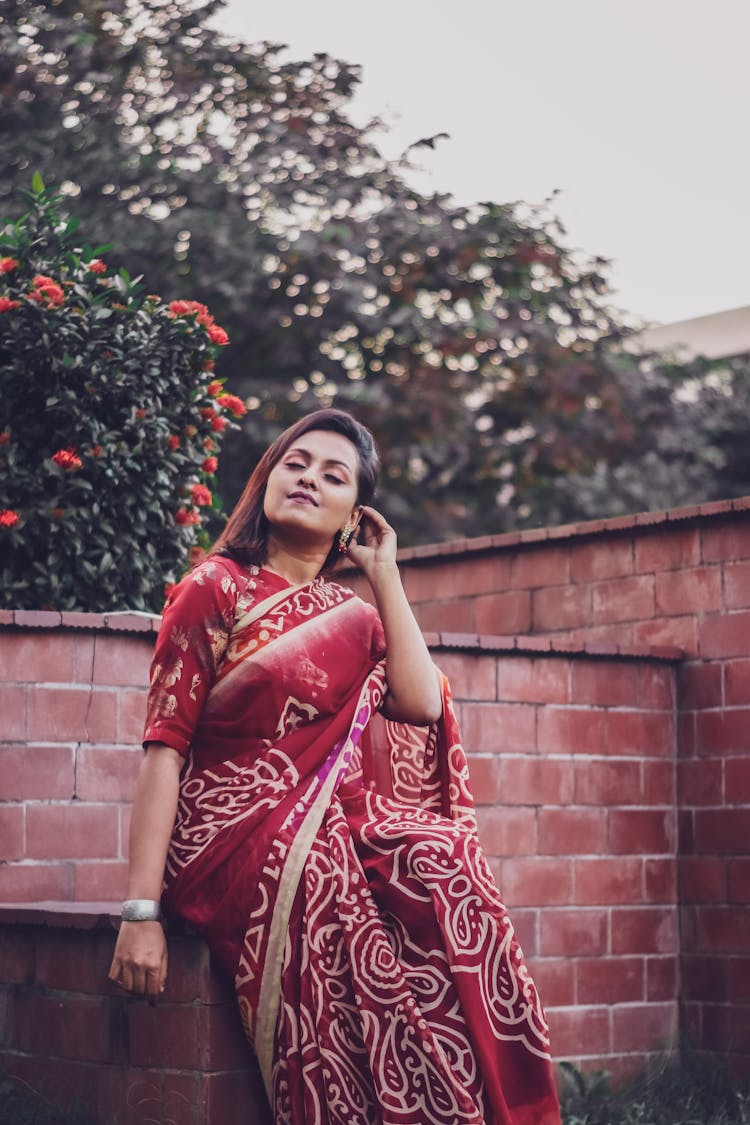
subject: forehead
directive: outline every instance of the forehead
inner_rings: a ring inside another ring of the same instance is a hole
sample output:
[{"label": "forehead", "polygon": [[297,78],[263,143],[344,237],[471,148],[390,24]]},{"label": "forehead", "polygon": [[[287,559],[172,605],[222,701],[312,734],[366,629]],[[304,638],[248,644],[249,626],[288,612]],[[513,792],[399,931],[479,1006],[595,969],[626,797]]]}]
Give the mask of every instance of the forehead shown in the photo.
[{"label": "forehead", "polygon": [[319,430],[311,430],[297,438],[290,446],[290,450],[299,451],[314,459],[324,462],[335,462],[347,466],[354,474],[358,467],[358,455],[355,447],[349,439],[335,432]]}]

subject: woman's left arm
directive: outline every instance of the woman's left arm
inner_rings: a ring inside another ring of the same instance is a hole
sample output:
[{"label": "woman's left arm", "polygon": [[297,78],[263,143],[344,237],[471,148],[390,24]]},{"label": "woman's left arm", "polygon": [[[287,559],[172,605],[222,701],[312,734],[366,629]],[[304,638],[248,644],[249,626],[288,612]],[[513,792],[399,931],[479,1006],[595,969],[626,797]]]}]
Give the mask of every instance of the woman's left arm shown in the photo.
[{"label": "woman's left arm", "polygon": [[381,712],[389,719],[423,725],[437,721],[442,711],[442,701],[437,672],[403,589],[396,561],[397,536],[381,514],[366,505],[362,507],[363,518],[358,533],[363,542],[353,542],[347,551],[352,561],[363,570],[371,586],[383,626],[386,644],[386,675],[389,692]]}]

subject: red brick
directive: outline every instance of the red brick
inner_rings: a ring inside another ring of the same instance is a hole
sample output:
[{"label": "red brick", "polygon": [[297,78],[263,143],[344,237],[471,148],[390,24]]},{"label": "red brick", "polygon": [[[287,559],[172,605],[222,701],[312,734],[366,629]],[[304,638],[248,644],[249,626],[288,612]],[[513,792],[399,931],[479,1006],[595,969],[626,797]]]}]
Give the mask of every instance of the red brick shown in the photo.
[{"label": "red brick", "polygon": [[664,859],[658,859],[649,858],[644,861],[644,898],[647,903],[665,903],[672,904],[678,902],[678,867],[676,858],[671,857]]},{"label": "red brick", "polygon": [[38,629],[59,627],[61,624],[61,614],[55,611],[35,610],[16,610],[14,613],[14,621],[17,626]]},{"label": "red brick", "polygon": [[106,686],[147,686],[149,681],[149,670],[153,652],[154,639],[150,634],[142,636],[101,635],[97,636],[94,656],[93,683]]},{"label": "red brick", "polygon": [[534,659],[520,656],[498,658],[497,668],[498,680],[498,693],[501,699],[516,702],[566,703],[569,698],[569,664],[567,660],[556,657]]},{"label": "red brick", "polygon": [[76,902],[110,902],[117,903],[126,897],[128,866],[126,859],[115,861],[80,861],[75,864],[73,896]]},{"label": "red brick", "polygon": [[518,908],[513,910],[512,922],[516,937],[522,948],[526,957],[533,958],[539,954],[539,936],[540,922],[539,918],[540,912],[537,908]]},{"label": "red brick", "polygon": [[575,960],[568,958],[542,958],[534,966],[532,976],[545,1006],[564,1006],[576,1004],[575,967]]},{"label": "red brick", "polygon": [[18,860],[24,856],[24,836],[25,820],[24,816],[25,810],[21,805],[0,806],[0,855],[4,861]]},{"label": "red brick", "polygon": [[605,744],[605,713],[582,708],[560,708],[550,705],[541,709],[539,714],[537,737],[538,748],[541,753],[564,754],[601,754]]},{"label": "red brick", "polygon": [[520,551],[512,558],[511,586],[516,589],[545,588],[567,584],[569,580],[569,548],[561,546],[545,546]]},{"label": "red brick", "polygon": [[742,903],[750,906],[750,857],[745,857],[730,859],[728,872],[729,878],[729,902]]},{"label": "red brick", "polygon": [[14,1018],[19,1046],[24,1050],[40,1055],[105,1062],[109,1055],[109,1011],[99,998],[67,994],[63,997],[54,993],[46,995],[29,991],[19,992],[15,995]]},{"label": "red brick", "polygon": [[473,704],[462,704],[462,736],[467,750],[477,752],[487,751],[498,752],[535,752],[535,708],[529,705]]},{"label": "red brick", "polygon": [[690,570],[676,571],[656,576],[656,600],[657,614],[663,614],[667,616],[679,616],[685,613],[685,606],[690,606],[693,612],[713,612],[721,609],[721,572],[718,566],[703,566]]},{"label": "red brick", "polygon": [[651,809],[611,809],[608,814],[609,824],[607,841],[608,851],[614,854],[663,854],[674,850],[674,814],[672,809],[665,810]]},{"label": "red brick", "polygon": [[750,705],[750,660],[737,660],[724,663],[724,686],[725,696],[723,700],[717,700],[714,706],[720,706],[722,702],[729,706],[745,706]]},{"label": "red brick", "polygon": [[[436,661],[450,682],[454,698],[466,700],[470,699],[487,701],[496,699],[496,661],[494,656],[480,656],[451,652],[441,652]],[[143,725],[145,710],[145,697],[141,704],[141,725]]]},{"label": "red brick", "polygon": [[606,841],[607,815],[606,810],[585,808],[568,809],[542,808],[539,813],[539,855],[577,855],[589,853],[597,854],[604,850]]},{"label": "red brick", "polygon": [[616,1008],[613,1012],[613,1050],[618,1051],[669,1049],[675,1045],[678,1037],[678,1010],[676,1002],[659,1004],[653,1003]]},{"label": "red brick", "polygon": [[519,809],[479,807],[477,811],[480,838],[484,849],[490,856],[523,856],[536,854],[537,831],[535,810],[530,808]]},{"label": "red brick", "polygon": [[119,856],[119,835],[117,822],[111,808],[105,806],[69,805],[30,805],[27,809],[27,834],[26,853],[29,858],[42,859],[94,858],[105,859]]},{"label": "red brick", "polygon": [[[680,704],[685,709],[696,710],[722,706],[724,702],[722,687],[722,669],[719,663],[689,663],[680,667],[677,672]],[[750,660],[747,666],[750,670]]]},{"label": "red brick", "polygon": [[607,623],[645,619],[654,617],[655,602],[654,597],[654,580],[652,576],[634,576],[597,583],[592,590],[594,619],[599,623]]},{"label": "red brick", "polygon": [[48,927],[29,927],[27,940],[33,940],[35,951],[35,984],[45,989],[92,994],[100,996],[107,987],[106,980],[113,954],[116,935],[114,929],[97,931],[68,929],[62,926]]},{"label": "red brick", "polygon": [[746,519],[735,517],[734,521],[726,523],[722,526],[710,526],[702,528],[701,536],[702,540],[702,557],[704,561],[723,561],[750,558],[750,525]]},{"label": "red brick", "polygon": [[94,688],[90,696],[90,704],[87,716],[86,739],[93,742],[114,744],[118,743],[118,726],[119,692],[115,689]]},{"label": "red brick", "polygon": [[610,1017],[608,1008],[576,1007],[574,1008],[555,1008],[547,1011],[553,1050],[556,1057],[568,1058],[597,1053],[608,1053],[610,1049]]},{"label": "red brick", "polygon": [[643,958],[629,957],[608,958],[583,958],[577,962],[577,989],[578,1003],[591,1005],[631,1003],[645,1000],[645,975]]},{"label": "red brick", "polygon": [[641,763],[643,803],[647,805],[674,805],[676,790],[676,773],[674,761],[645,760]]},{"label": "red brick", "polygon": [[271,1117],[257,1064],[253,1058],[249,1056],[247,1066],[240,1071],[206,1074],[202,1080],[202,1086],[206,1092],[206,1107],[205,1116],[201,1119],[207,1122],[231,1122],[237,1120],[237,1107],[242,1106],[248,1121],[261,1125],[271,1125]]},{"label": "red brick", "polygon": [[56,687],[30,686],[28,693],[28,711],[27,722],[28,736],[30,740],[50,741],[79,741],[86,738],[88,709],[91,698],[91,693],[89,687]]},{"label": "red brick", "polygon": [[9,742],[26,740],[27,735],[27,707],[28,689],[20,685],[14,685],[0,684],[0,715],[2,715],[2,740]]},{"label": "red brick", "polygon": [[679,712],[677,716],[677,744],[682,757],[694,757],[697,753],[697,747],[696,712]]},{"label": "red brick", "polygon": [[118,694],[118,742],[141,747],[146,713],[147,691],[139,689],[126,689],[121,690]]},{"label": "red brick", "polygon": [[21,863],[0,865],[0,901],[15,903],[68,900],[71,895],[73,869],[71,864],[62,862],[45,864]]},{"label": "red brick", "polygon": [[607,747],[608,753],[618,755],[673,756],[675,747],[675,741],[673,717],[666,713],[635,711],[609,711],[606,717]]},{"label": "red brick", "polygon": [[645,535],[641,534],[635,540],[635,572],[655,573],[694,566],[701,561],[700,536],[698,528],[678,530],[660,528],[656,533]]},{"label": "red brick", "polygon": [[84,747],[78,749],[76,776],[76,797],[83,801],[108,802],[133,801],[135,782],[142,759],[141,748],[130,750],[119,748]]},{"label": "red brick", "polygon": [[571,689],[572,699],[579,704],[585,703],[597,706],[632,706],[638,704],[638,665],[616,661],[576,661],[571,665],[572,685]]},{"label": "red brick", "polygon": [[580,583],[633,574],[634,565],[632,540],[628,537],[606,541],[599,539],[583,544],[576,544],[572,552],[571,569],[573,580]]},{"label": "red brick", "polygon": [[659,618],[655,620],[637,621],[632,626],[631,643],[653,647],[675,646],[687,654],[692,655],[696,654],[698,649],[698,625],[696,617],[692,615],[679,617]]},{"label": "red brick", "polygon": [[607,910],[601,907],[589,910],[579,907],[571,910],[561,909],[545,910],[541,928],[540,951],[542,956],[583,957],[599,956],[607,951]]},{"label": "red brick", "polygon": [[696,716],[697,753],[704,753],[712,755],[734,751],[750,751],[750,707],[698,712]]},{"label": "red brick", "polygon": [[535,632],[549,632],[562,629],[568,629],[587,625],[591,620],[591,596],[589,588],[584,586],[557,586],[549,588],[534,589],[532,603],[532,614],[533,628]]},{"label": "red brick", "polygon": [[724,788],[724,762],[720,759],[714,760],[702,758],[700,759],[686,759],[678,762],[678,788],[681,802],[686,805],[704,805],[713,806],[722,803]]},{"label": "red brick", "polygon": [[0,800],[55,799],[72,799],[74,792],[74,751],[72,746],[46,746],[42,745],[0,746]]},{"label": "red brick", "polygon": [[676,957],[648,957],[646,961],[646,991],[645,1000],[650,1001],[665,1001],[676,1000],[679,994],[680,980],[678,969],[678,961]]},{"label": "red brick", "polygon": [[414,613],[423,632],[433,631],[437,633],[446,632],[457,632],[476,631],[474,623],[474,599],[461,599],[459,600],[440,600],[414,605]]},{"label": "red brick", "polygon": [[516,590],[499,593],[482,595],[477,597],[474,604],[474,626],[477,632],[484,634],[521,634],[529,632],[531,627],[531,594],[527,591]]},{"label": "red brick", "polygon": [[467,755],[469,769],[470,787],[476,804],[496,804],[500,798],[500,759],[495,755],[489,756]]},{"label": "red brick", "polygon": [[0,646],[0,679],[9,682],[68,682],[74,680],[75,664],[75,639],[69,634],[46,631],[28,632],[4,632]]},{"label": "red brick", "polygon": [[34,978],[35,950],[23,928],[12,925],[0,925],[0,981],[4,985],[30,983]]},{"label": "red brick", "polygon": [[575,863],[575,901],[581,905],[604,905],[640,902],[642,895],[642,860],[638,858],[598,858],[576,858]]},{"label": "red brick", "polygon": [[680,860],[679,875],[681,901],[689,903],[714,902],[725,902],[728,894],[728,868],[725,860],[714,856],[682,856]]},{"label": "red brick", "polygon": [[[439,595],[454,598],[476,593],[469,579],[463,586],[463,565],[452,564],[421,565],[415,564],[400,567],[404,587],[411,605],[429,601],[435,601]],[[364,596],[368,591],[368,584],[347,579],[346,584],[351,586],[360,597]],[[459,589],[459,579],[464,589]],[[477,563],[481,560],[471,560]],[[507,579],[502,585],[507,585]]]},{"label": "red brick", "polygon": [[750,1008],[733,1005],[713,1005],[705,1004],[702,1012],[703,1046],[709,1050],[725,1053],[730,1049],[743,1053],[746,1061],[750,1050]]},{"label": "red brick", "polygon": [[671,711],[675,703],[675,670],[671,667],[665,667],[654,664],[638,664],[638,700],[641,707],[650,709]]},{"label": "red brick", "polygon": [[728,981],[728,995],[738,1002],[750,1002],[750,955],[745,955],[720,959],[726,966]]},{"label": "red brick", "polygon": [[569,761],[534,757],[512,757],[504,754],[500,761],[500,796],[505,803],[517,805],[563,805],[571,802],[573,788],[573,772]]},{"label": "red brick", "polygon": [[743,657],[748,655],[750,628],[750,611],[737,611],[735,612],[707,617],[700,623],[699,638],[699,647],[701,655],[704,659],[719,658]]},{"label": "red brick", "polygon": [[611,922],[611,952],[615,954],[666,954],[676,953],[678,948],[677,912],[673,906],[633,908],[613,908]]},{"label": "red brick", "polygon": [[578,804],[603,806],[633,804],[641,803],[641,763],[636,760],[614,761],[613,760],[578,760],[574,765],[575,775],[574,802]]},{"label": "red brick", "polygon": [[745,608],[750,606],[750,562],[727,564],[724,568],[724,588],[726,609],[732,609]]},{"label": "red brick", "polygon": [[708,949],[717,954],[725,953],[746,955],[750,946],[750,912],[745,904],[725,907],[713,904],[699,909],[697,915],[698,938],[702,949]]},{"label": "red brick", "polygon": [[502,891],[504,900],[511,911],[515,905],[527,906],[532,905],[548,906],[555,905],[567,905],[573,903],[573,866],[572,861],[564,859],[540,857],[507,858],[503,864],[503,880]]},{"label": "red brick", "polygon": [[[509,554],[495,554],[463,559],[460,564],[441,568],[441,583],[439,590],[443,590],[463,596],[491,593],[506,590],[511,582],[511,558]],[[410,567],[407,571],[407,591],[410,601],[413,596],[411,586],[413,573]],[[452,579],[454,586],[452,590],[449,584]],[[435,593],[435,588],[433,584],[432,597]]]}]

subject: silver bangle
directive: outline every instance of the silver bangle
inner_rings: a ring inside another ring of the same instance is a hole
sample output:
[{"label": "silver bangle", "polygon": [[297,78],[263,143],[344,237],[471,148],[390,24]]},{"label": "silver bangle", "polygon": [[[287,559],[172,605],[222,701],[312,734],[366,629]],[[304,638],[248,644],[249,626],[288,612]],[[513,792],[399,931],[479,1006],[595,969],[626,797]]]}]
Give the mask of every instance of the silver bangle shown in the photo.
[{"label": "silver bangle", "polygon": [[159,901],[142,899],[126,900],[122,905],[121,918],[124,921],[160,921],[162,917],[161,906]]}]

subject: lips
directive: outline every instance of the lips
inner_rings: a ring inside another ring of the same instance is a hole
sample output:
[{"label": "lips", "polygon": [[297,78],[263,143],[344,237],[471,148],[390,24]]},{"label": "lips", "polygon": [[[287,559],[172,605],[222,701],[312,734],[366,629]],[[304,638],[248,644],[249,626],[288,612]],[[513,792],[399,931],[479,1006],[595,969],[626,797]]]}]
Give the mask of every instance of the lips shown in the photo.
[{"label": "lips", "polygon": [[289,500],[295,500],[309,504],[312,506],[318,507],[318,503],[310,493],[298,491],[296,491],[288,495]]}]

